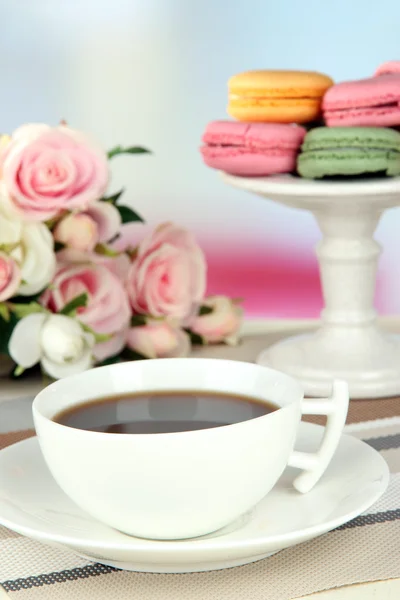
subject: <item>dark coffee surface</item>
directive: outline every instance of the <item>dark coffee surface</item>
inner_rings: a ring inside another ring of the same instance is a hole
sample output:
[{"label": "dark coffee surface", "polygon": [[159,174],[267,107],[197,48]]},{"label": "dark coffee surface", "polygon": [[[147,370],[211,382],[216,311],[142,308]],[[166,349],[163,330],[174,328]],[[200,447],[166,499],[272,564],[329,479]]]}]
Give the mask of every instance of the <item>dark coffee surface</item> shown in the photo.
[{"label": "dark coffee surface", "polygon": [[111,433],[132,434],[168,433],[199,430],[213,428],[245,421],[265,415],[278,409],[276,405],[250,397],[197,391],[187,391],[167,392],[158,392],[112,396],[92,400],[62,412],[53,419],[58,423],[81,430]]}]

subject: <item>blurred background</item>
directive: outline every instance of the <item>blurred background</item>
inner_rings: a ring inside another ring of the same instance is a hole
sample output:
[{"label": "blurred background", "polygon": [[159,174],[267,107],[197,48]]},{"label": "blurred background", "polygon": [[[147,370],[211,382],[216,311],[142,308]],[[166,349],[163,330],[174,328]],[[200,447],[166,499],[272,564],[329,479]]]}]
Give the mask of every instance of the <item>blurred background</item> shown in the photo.
[{"label": "blurred background", "polygon": [[[0,132],[10,132],[21,123],[44,121],[55,125],[63,117],[72,126],[89,131],[107,147],[122,144],[142,144],[154,150],[152,156],[118,158],[113,164],[113,190],[127,186],[125,200],[134,206],[152,226],[160,221],[173,220],[192,229],[209,259],[209,292],[244,297],[247,316],[316,317],[323,306],[314,247],[320,236],[312,216],[224,186],[218,174],[203,165],[197,148],[207,121],[226,118],[227,79],[236,72],[259,68],[305,69],[325,72],[337,81],[369,76],[382,61],[400,58],[400,2],[385,0],[366,6],[365,0],[338,0],[334,2],[283,0],[119,0],[0,0],[0,69],[1,93]],[[376,234],[383,247],[376,302],[382,313],[396,313],[400,308],[399,258],[400,254],[400,211],[394,210],[384,216]]]}]

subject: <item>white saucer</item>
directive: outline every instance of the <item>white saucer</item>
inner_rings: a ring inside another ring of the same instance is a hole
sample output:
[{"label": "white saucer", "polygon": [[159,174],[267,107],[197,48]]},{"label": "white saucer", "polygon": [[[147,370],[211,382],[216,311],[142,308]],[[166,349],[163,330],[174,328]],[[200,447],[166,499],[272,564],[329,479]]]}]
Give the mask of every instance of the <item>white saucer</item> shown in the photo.
[{"label": "white saucer", "polygon": [[[354,518],[366,510],[382,495],[389,481],[389,470],[383,459],[371,446],[344,434],[332,463],[315,489],[306,495],[301,495],[291,487],[296,470],[287,469],[275,488],[257,507],[223,530],[197,539],[171,542],[146,540],[127,536],[100,523],[79,509],[61,490],[52,478],[43,460],[36,437],[11,446],[0,452],[0,524],[29,537],[48,544],[67,547],[91,561],[133,571],[160,573],[178,573],[214,570],[246,564],[266,557],[280,550],[318,536]],[[303,451],[314,451],[318,448],[323,431],[321,426],[302,423],[297,448]]]}]

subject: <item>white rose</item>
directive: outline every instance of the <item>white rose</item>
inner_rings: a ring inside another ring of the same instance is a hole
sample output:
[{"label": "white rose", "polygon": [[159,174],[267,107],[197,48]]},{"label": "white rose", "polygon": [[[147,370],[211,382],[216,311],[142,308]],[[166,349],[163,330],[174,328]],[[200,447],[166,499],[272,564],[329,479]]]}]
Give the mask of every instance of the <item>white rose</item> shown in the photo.
[{"label": "white rose", "polygon": [[19,294],[26,296],[32,295],[41,291],[50,283],[54,276],[56,267],[56,260],[52,235],[46,226],[42,223],[24,223],[14,216],[6,212],[0,212],[0,248],[11,256],[17,263],[20,269],[22,282],[18,290]]},{"label": "white rose", "polygon": [[21,273],[23,282],[18,292],[24,296],[34,295],[44,289],[52,280],[55,274],[56,268],[56,258],[54,250],[53,240],[50,230],[42,223],[31,223],[27,224],[23,224],[20,248],[23,253],[20,265]]},{"label": "white rose", "polygon": [[18,322],[14,329],[9,342],[9,353],[15,363],[24,368],[29,368],[40,362],[44,370],[53,378],[60,379],[86,370],[93,365],[92,354],[95,340],[93,335],[84,331],[80,323],[71,317],[40,312],[31,314],[25,317]]},{"label": "white rose", "polygon": [[[21,240],[22,228],[22,222],[14,215],[7,211],[6,197],[1,193],[0,196],[0,204],[1,208],[0,215],[0,229],[1,235],[0,242],[2,246],[18,244]],[[0,190],[3,186],[0,183]]]}]

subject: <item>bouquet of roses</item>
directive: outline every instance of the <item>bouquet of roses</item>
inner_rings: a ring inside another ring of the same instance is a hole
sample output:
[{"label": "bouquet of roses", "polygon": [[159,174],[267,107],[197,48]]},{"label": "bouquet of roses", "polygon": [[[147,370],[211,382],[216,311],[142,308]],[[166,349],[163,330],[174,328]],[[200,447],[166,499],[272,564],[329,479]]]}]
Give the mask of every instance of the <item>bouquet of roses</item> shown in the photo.
[{"label": "bouquet of roses", "polygon": [[[109,163],[120,154],[147,154],[146,148],[118,146],[107,152],[86,136],[62,123],[56,127],[40,124],[27,124],[0,138],[0,353],[9,355],[15,363],[14,376],[38,365],[52,378],[61,378],[87,369],[95,365],[139,358],[187,356],[192,343],[236,343],[243,312],[238,303],[223,296],[206,297],[206,263],[203,253],[190,232],[171,223],[163,223],[150,234],[141,235],[142,219],[132,208],[120,203],[123,190],[107,196],[110,177]],[[134,235],[120,237],[129,222],[137,222]]]}]

